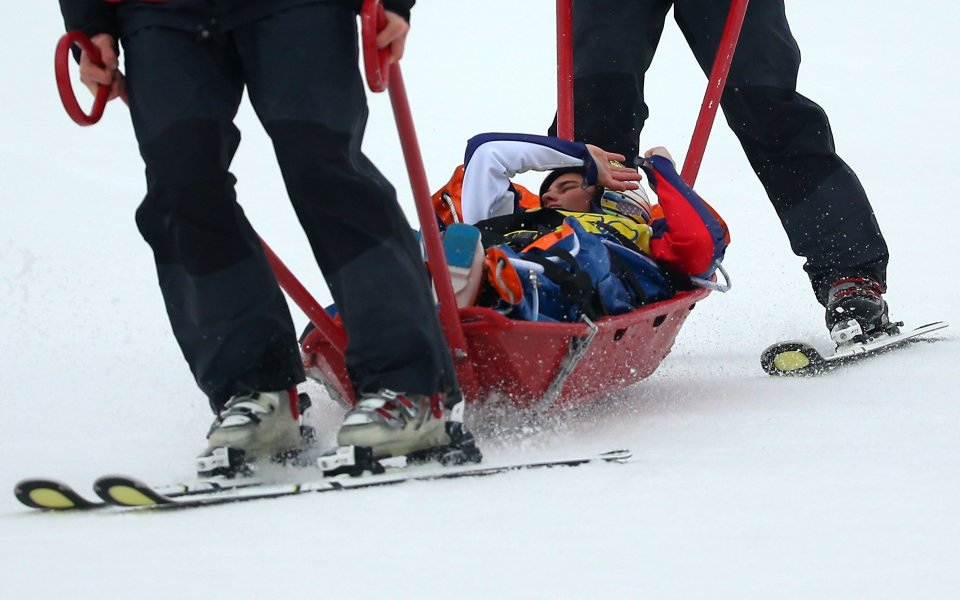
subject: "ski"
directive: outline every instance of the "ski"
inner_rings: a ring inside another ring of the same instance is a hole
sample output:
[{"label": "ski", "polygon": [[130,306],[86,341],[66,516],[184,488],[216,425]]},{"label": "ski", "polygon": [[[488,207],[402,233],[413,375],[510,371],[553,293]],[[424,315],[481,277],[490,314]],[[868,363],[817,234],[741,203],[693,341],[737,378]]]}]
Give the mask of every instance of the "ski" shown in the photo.
[{"label": "ski", "polygon": [[788,341],[773,344],[762,352],[760,361],[762,367],[767,374],[778,376],[816,376],[840,367],[920,341],[936,341],[941,338],[927,337],[930,333],[946,328],[949,324],[939,321],[920,326],[910,331],[904,331],[894,334],[884,334],[866,342],[845,344],[837,348],[834,353],[825,355],[808,343],[797,341]]},{"label": "ski", "polygon": [[68,485],[60,481],[37,478],[33,479],[25,479],[17,483],[14,490],[15,496],[22,504],[35,509],[58,511],[79,510],[89,510],[107,506],[105,502],[92,501],[85,498]]},{"label": "ski", "polygon": [[494,475],[514,471],[553,467],[572,466],[603,462],[622,463],[633,457],[629,450],[617,450],[596,455],[495,466],[474,465],[447,467],[434,465],[433,470],[420,467],[409,467],[393,472],[355,477],[329,477],[301,483],[281,483],[253,482],[240,480],[236,483],[200,481],[156,488],[135,478],[117,475],[103,476],[94,483],[94,491],[106,504],[133,509],[158,509],[191,508],[257,500],[271,499],[304,494],[351,490],[394,485],[410,481],[428,481]]},{"label": "ski", "polygon": [[[14,490],[15,497],[23,504],[28,507],[41,510],[62,511],[79,511],[103,508],[111,504],[106,502],[87,499],[67,484],[60,481],[40,478],[28,478],[17,483]],[[180,484],[158,487],[157,491],[162,495],[173,498],[209,493],[224,490],[259,485],[258,482],[246,480],[233,481],[199,480],[190,484]]]}]

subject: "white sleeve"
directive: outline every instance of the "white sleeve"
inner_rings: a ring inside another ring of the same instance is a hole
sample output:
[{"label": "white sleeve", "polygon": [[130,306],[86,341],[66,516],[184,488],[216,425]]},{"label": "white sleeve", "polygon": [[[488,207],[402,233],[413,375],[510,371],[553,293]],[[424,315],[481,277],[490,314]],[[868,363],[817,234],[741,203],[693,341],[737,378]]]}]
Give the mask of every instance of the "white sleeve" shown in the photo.
[{"label": "white sleeve", "polygon": [[[474,149],[465,168],[461,200],[463,222],[473,224],[484,219],[509,214],[514,211],[514,193],[510,185],[510,177],[530,170],[547,171],[563,167],[582,166],[585,159],[544,144],[523,140],[500,139],[483,142]],[[573,143],[563,142],[564,147]],[[582,144],[575,144],[580,147],[585,148]],[[535,139],[540,136],[528,136]]]}]

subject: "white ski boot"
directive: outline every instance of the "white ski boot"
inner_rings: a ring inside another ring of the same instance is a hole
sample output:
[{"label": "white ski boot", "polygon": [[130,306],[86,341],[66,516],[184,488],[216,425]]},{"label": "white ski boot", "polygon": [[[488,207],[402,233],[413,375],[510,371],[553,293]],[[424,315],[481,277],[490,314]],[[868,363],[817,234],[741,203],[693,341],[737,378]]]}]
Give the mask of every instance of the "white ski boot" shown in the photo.
[{"label": "white ski boot", "polygon": [[271,457],[297,449],[301,446],[301,431],[298,418],[293,415],[291,404],[297,400],[291,398],[292,393],[289,389],[272,392],[253,392],[231,397],[212,425],[207,437],[209,449],[226,448],[243,451],[247,460]]},{"label": "white ski boot", "polygon": [[436,461],[444,465],[455,465],[481,462],[482,453],[474,437],[463,425],[465,400],[457,393],[457,402],[449,406],[451,398],[442,393],[431,396],[401,393],[383,389],[375,394],[364,395],[345,417],[337,437],[338,449],[317,458],[316,465],[328,476],[376,474],[383,473],[386,468],[398,468],[406,465]]},{"label": "white ski boot", "polygon": [[342,446],[358,446],[372,448],[374,458],[379,458],[404,455],[431,448],[448,446],[451,441],[446,430],[441,394],[430,397],[413,394],[403,394],[388,390],[381,390],[375,394],[366,395],[359,400],[354,408],[347,413],[337,437],[337,442]]}]

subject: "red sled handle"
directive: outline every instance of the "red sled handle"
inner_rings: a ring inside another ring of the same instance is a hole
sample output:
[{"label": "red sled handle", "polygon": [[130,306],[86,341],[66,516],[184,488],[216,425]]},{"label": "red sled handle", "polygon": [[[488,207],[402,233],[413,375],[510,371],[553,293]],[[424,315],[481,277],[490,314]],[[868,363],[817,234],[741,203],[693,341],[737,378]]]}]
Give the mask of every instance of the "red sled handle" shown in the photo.
[{"label": "red sled handle", "polygon": [[380,0],[364,0],[360,15],[361,21],[363,51],[367,81],[369,88],[377,94],[386,90],[389,84],[389,60],[390,52],[389,48],[377,48],[376,38],[379,31],[386,26],[386,17]]},{"label": "red sled handle", "polygon": [[389,48],[379,49],[376,45],[377,34],[387,23],[380,0],[364,0],[361,12],[362,35],[368,87],[374,92],[388,90],[424,242],[429,259],[427,267],[433,281],[439,303],[439,317],[444,334],[453,356],[459,382],[465,397],[475,396],[477,388],[476,377],[468,356],[467,342],[463,331],[444,252],[410,107],[399,63],[389,64]]},{"label": "red sled handle", "polygon": [[557,78],[558,90],[557,133],[558,137],[569,140],[574,140],[574,134],[573,60],[572,0],[557,0]]},{"label": "red sled handle", "polygon": [[698,175],[705,149],[720,102],[738,42],[749,0],[733,0],[723,30],[705,94],[687,153],[682,168],[681,177],[692,188]]},{"label": "red sled handle", "polygon": [[71,48],[75,44],[88,54],[93,62],[102,65],[102,61],[99,49],[93,44],[88,36],[80,31],[72,31],[63,35],[56,46],[55,55],[55,72],[58,91],[65,110],[72,120],[82,126],[88,126],[97,123],[102,117],[110,92],[110,86],[99,85],[90,114],[85,113],[80,106],[74,93],[70,77],[68,65]]}]

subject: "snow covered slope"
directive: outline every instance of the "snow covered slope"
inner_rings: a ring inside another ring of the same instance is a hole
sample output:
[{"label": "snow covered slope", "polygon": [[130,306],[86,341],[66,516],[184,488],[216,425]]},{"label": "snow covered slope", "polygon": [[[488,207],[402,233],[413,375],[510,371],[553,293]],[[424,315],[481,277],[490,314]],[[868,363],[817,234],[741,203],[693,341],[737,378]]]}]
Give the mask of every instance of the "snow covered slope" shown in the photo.
[{"label": "snow covered slope", "polygon": [[[959,278],[952,272],[956,251],[956,141],[959,136],[957,6],[948,1],[807,0],[788,2],[788,15],[804,55],[799,89],[828,110],[841,156],[854,167],[869,194],[892,251],[889,275],[892,316],[915,324],[940,319],[954,323],[942,340],[814,380],[772,380],[761,372],[757,356],[768,343],[789,337],[825,341],[822,315],[759,184],[722,121],[715,128],[696,188],[725,215],[734,236],[726,263],[736,282],[731,294],[710,296],[691,316],[661,370],[594,413],[526,425],[513,418],[501,429],[482,422],[487,455],[496,460],[630,447],[636,458],[628,465],[510,474],[487,480],[438,482],[171,514],[136,516],[31,514],[8,491],[28,474],[60,477],[82,489],[104,472],[122,472],[161,482],[186,477],[211,419],[168,330],[149,255],[132,221],[145,184],[125,107],[111,104],[101,125],[81,130],[67,120],[54,91],[51,57],[62,26],[54,3],[27,2],[8,12],[0,136],[0,388],[4,396],[0,433],[0,587],[5,598],[204,598],[307,594],[330,598],[646,597],[663,598],[953,598],[960,592],[960,405],[957,400]],[[467,138],[481,131],[545,131],[555,104],[553,2],[546,0],[423,1],[415,9],[404,73],[432,187],[443,183],[460,159]],[[245,137],[234,165],[241,202],[259,231],[311,290],[328,297],[288,204],[268,141],[247,105],[238,120]],[[666,145],[683,156],[706,82],[671,21],[646,84],[652,116],[641,143]],[[387,97],[372,97],[366,151],[396,185],[407,209],[412,207]],[[314,419],[328,437],[336,426],[339,409],[321,401]]]}]

